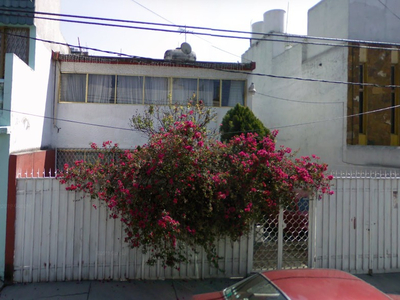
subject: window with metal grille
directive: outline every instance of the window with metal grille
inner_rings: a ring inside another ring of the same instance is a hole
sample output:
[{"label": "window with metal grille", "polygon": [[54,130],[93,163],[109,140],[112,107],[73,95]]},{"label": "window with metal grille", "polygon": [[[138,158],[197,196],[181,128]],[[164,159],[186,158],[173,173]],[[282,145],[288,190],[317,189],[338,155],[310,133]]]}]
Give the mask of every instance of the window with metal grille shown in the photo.
[{"label": "window with metal grille", "polygon": [[12,53],[16,54],[19,58],[27,64],[29,64],[29,28],[25,28],[17,27],[19,28],[7,27],[0,27],[0,72],[1,78],[4,78],[5,58],[5,53]]}]

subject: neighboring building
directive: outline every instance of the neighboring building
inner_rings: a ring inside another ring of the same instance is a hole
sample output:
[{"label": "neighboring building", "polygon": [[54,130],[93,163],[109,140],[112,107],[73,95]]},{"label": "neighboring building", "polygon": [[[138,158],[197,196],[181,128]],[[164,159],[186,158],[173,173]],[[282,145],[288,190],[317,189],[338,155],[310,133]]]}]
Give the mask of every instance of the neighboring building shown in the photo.
[{"label": "neighboring building", "polygon": [[[253,73],[267,74],[269,76],[260,76],[250,75],[248,81],[254,82],[257,92],[253,97],[252,107],[257,117],[261,119],[266,127],[279,129],[278,143],[299,150],[299,155],[315,154],[321,157],[321,161],[327,162],[332,170],[379,167],[396,168],[400,167],[400,108],[389,108],[400,104],[400,89],[391,85],[400,86],[399,46],[394,47],[391,43],[400,43],[399,26],[400,7],[397,0],[376,1],[372,0],[323,0],[308,11],[308,38],[288,35],[284,34],[284,11],[280,10],[269,11],[264,14],[264,21],[253,24],[253,37],[250,47],[242,57],[244,61],[251,60],[258,64]],[[312,37],[326,37],[332,40],[321,40]],[[354,42],[341,42],[340,39],[352,40]],[[370,111],[377,111],[369,114],[361,114]]]},{"label": "neighboring building", "polygon": [[[0,0],[0,77],[0,280],[12,279],[15,238],[14,230],[16,214],[16,177],[27,175],[31,177],[53,176],[58,165],[61,169],[64,162],[72,163],[90,153],[90,142],[102,143],[108,139],[127,149],[146,143],[147,138],[131,130],[129,120],[137,112],[144,111],[147,104],[163,105],[171,103],[185,104],[189,99],[202,100],[205,104],[216,108],[218,116],[212,126],[217,129],[226,112],[237,103],[248,105],[247,74],[255,68],[255,63],[230,63],[196,62],[189,45],[184,45],[181,55],[176,56],[180,49],[172,50],[172,56],[163,60],[132,58],[88,56],[88,53],[67,48],[59,29],[58,21],[42,19],[40,13],[34,18],[34,11],[56,13],[60,11],[60,0],[24,0],[12,1]],[[55,160],[54,149],[61,155]],[[53,41],[58,43],[49,43],[45,41]]]},{"label": "neighboring building", "polygon": [[[16,1],[0,0],[0,138],[0,279],[3,280],[6,266],[5,258],[6,230],[6,220],[11,221],[10,226],[14,226],[12,219],[7,217],[7,212],[15,215],[15,205],[8,205],[7,201],[10,191],[15,183],[15,177],[9,180],[9,175],[15,173],[14,169],[9,174],[9,169],[15,165],[9,165],[10,155],[28,151],[32,152],[51,147],[51,139],[52,121],[42,116],[52,117],[54,93],[54,69],[55,63],[51,59],[51,51],[59,51],[68,54],[69,48],[39,41],[39,39],[60,42],[65,42],[59,30],[58,22],[33,18],[33,11],[48,12],[60,12],[60,0],[20,0]],[[36,162],[32,160],[27,165],[34,166]],[[14,243],[7,237],[8,243]],[[11,258],[14,253],[10,252]]]},{"label": "neighboring building", "polygon": [[57,161],[58,168],[62,168],[64,163],[72,163],[78,159],[83,159],[90,149],[90,142],[101,143],[107,140],[118,143],[121,148],[129,149],[147,142],[147,137],[130,129],[129,122],[133,115],[144,111],[146,105],[186,104],[191,99],[195,101],[202,100],[207,106],[215,107],[218,115],[217,119],[211,126],[217,128],[226,112],[237,103],[247,105],[248,92],[247,73],[252,71],[255,67],[255,63],[225,63],[161,60],[138,58],[104,57],[71,54],[65,55],[54,53],[53,58],[57,65],[57,70],[59,86],[54,113],[56,120],[52,138],[52,147],[57,149],[58,156]]}]

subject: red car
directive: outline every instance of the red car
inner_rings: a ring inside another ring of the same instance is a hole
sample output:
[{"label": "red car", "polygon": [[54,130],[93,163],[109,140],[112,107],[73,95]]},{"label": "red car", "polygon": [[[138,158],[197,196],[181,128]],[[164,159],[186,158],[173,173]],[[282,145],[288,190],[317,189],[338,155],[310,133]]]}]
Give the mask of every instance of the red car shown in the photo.
[{"label": "red car", "polygon": [[377,300],[385,299],[400,300],[400,295],[391,295],[385,294],[364,281],[348,273],[342,271],[330,269],[297,269],[295,270],[281,270],[269,271],[253,275],[225,289],[221,292],[217,292],[197,295],[192,298],[194,300],[227,300],[231,299],[256,300],[266,300],[270,299],[277,300],[339,300],[344,300],[348,299],[356,300],[361,299],[366,300],[370,299]]}]

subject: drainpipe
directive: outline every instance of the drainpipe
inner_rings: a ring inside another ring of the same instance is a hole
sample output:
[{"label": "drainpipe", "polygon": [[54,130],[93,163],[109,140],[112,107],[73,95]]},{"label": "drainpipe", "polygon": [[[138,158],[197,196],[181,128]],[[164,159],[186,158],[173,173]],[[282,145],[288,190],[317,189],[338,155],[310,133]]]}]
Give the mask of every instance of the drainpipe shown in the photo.
[{"label": "drainpipe", "polygon": [[5,277],[5,260],[7,217],[8,189],[9,168],[10,146],[10,139],[11,131],[10,127],[11,113],[11,96],[13,57],[13,53],[6,53],[5,58],[4,79],[0,79],[0,97],[1,101],[0,106],[0,280],[4,281]]},{"label": "drainpipe", "polygon": [[6,237],[6,228],[7,210],[8,188],[8,178],[9,160],[10,138],[10,131],[8,126],[1,126],[0,129],[0,280],[4,281],[5,275],[5,259]]}]

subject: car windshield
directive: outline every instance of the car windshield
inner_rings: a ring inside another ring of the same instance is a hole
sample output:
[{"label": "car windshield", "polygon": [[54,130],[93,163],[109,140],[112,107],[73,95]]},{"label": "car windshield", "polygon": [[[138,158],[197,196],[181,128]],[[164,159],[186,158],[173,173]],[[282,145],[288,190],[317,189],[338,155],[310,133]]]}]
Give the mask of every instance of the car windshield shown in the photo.
[{"label": "car windshield", "polygon": [[281,294],[281,292],[276,288],[263,276],[259,274],[256,274],[241,281],[227,288],[223,291],[225,298],[229,300],[232,299],[255,300],[257,299],[262,300],[274,299],[275,300],[286,300],[287,298]]}]

